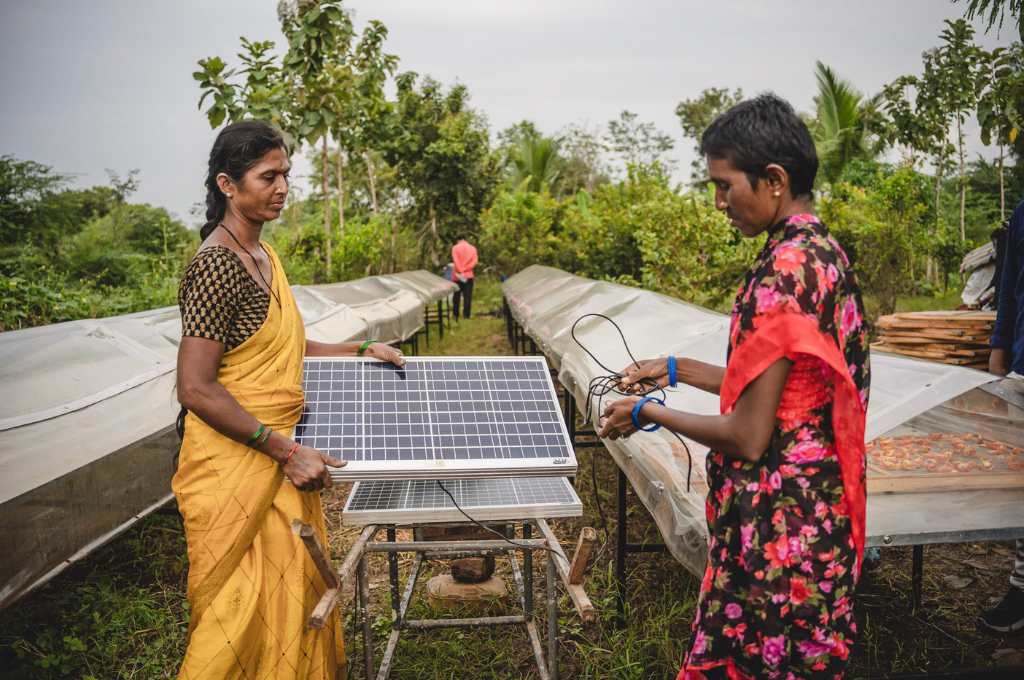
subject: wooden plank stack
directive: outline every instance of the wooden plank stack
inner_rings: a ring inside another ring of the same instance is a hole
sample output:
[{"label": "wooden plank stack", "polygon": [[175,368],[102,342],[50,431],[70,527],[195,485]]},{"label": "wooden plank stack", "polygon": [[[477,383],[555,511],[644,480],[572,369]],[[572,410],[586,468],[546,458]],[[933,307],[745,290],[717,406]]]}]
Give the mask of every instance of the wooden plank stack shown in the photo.
[{"label": "wooden plank stack", "polygon": [[878,341],[872,345],[873,349],[955,365],[986,369],[990,352],[988,343],[995,323],[995,312],[969,311],[927,311],[923,312],[900,313],[881,317],[876,323],[878,331]]}]

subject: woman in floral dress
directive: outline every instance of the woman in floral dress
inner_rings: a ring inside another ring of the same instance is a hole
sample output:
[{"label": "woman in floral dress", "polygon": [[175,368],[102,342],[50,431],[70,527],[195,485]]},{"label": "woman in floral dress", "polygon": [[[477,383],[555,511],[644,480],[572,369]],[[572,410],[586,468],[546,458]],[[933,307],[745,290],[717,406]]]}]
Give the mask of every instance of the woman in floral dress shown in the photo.
[{"label": "woman in floral dress", "polygon": [[662,425],[711,447],[707,458],[709,557],[693,627],[693,638],[678,678],[837,678],[843,675],[857,629],[853,612],[853,595],[863,553],[865,524],[864,429],[869,383],[868,338],[860,294],[845,253],[810,210],[812,189],[818,163],[809,131],[787,103],[771,94],[741,103],[715,120],[705,132],[701,143],[716,190],[716,203],[747,238],[767,233],[765,246],[743,279],[733,308],[727,364],[724,369],[683,357],[646,360],[625,370],[624,386],[637,390],[642,378],[666,385],[677,380],[721,395],[721,416],[703,416],[676,411],[638,396],[623,398],[606,408],[601,435],[614,439],[634,433],[638,426]]}]

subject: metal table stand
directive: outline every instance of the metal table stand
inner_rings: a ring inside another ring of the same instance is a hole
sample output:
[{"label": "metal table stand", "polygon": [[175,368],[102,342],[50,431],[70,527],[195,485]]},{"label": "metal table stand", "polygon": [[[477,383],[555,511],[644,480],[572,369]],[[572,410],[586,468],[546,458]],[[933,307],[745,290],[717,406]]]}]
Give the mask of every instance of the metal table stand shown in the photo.
[{"label": "metal table stand", "polygon": [[[589,549],[578,549],[571,564],[544,518],[494,522],[498,524],[521,524],[523,536],[514,547],[504,540],[481,540],[477,539],[396,541],[397,526],[368,525],[364,528],[337,571],[333,569],[311,526],[298,520],[293,521],[293,530],[302,540],[328,587],[308,621],[309,627],[322,628],[332,614],[346,582],[354,575],[358,618],[362,628],[366,677],[384,680],[389,677],[401,632],[405,629],[422,630],[450,627],[525,625],[541,679],[558,680],[557,603],[556,577],[561,579],[574,606],[584,622],[592,622],[597,614],[581,584],[582,575]],[[408,619],[407,615],[423,561],[434,559],[489,556],[508,556],[522,614],[455,619]],[[374,646],[370,612],[370,594],[367,576],[367,559],[374,553],[386,554],[388,560],[391,604],[393,616],[392,626],[379,668],[374,675]],[[546,592],[547,651],[545,655],[536,620],[533,595],[533,553],[538,550],[555,552],[547,557]],[[414,553],[414,560],[403,590],[400,582],[398,553]],[[466,522],[421,525],[434,527],[467,526]],[[523,552],[523,569],[519,567],[515,552]],[[532,530],[535,525],[544,538],[532,538]],[[376,540],[381,528],[385,528],[386,540]]]}]

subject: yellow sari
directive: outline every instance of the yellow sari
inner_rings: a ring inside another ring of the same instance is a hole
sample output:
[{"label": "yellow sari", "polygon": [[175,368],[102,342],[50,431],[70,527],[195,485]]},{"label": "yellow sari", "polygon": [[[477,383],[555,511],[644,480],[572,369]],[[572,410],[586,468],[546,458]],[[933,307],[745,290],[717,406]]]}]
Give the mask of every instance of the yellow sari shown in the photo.
[{"label": "yellow sari", "polygon": [[[323,630],[309,629],[305,623],[326,587],[301,541],[290,530],[291,521],[297,517],[316,528],[323,546],[328,544],[319,493],[302,493],[285,480],[280,466],[267,456],[222,435],[189,412],[178,467],[171,484],[184,520],[189,558],[188,595],[191,611],[188,648],[178,677],[183,680],[239,678],[292,678],[332,680],[346,666],[340,625],[335,616]],[[218,380],[250,414],[276,431],[289,434],[301,415],[304,397],[301,387],[305,342],[304,327],[279,259],[269,246],[264,245],[272,260],[272,287],[280,304],[272,297],[263,326],[243,343],[223,355]]]}]

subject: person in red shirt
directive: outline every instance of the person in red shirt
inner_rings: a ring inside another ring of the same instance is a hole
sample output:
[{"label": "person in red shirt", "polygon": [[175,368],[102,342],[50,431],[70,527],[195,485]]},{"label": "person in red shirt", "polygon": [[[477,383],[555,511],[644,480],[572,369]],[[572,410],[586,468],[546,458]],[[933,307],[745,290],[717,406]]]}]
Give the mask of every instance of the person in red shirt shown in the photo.
[{"label": "person in red shirt", "polygon": [[457,284],[458,288],[454,295],[454,315],[457,321],[460,315],[460,299],[462,302],[462,317],[469,319],[471,314],[471,305],[474,277],[474,269],[478,262],[477,249],[460,236],[451,251],[453,267],[453,281]]}]

